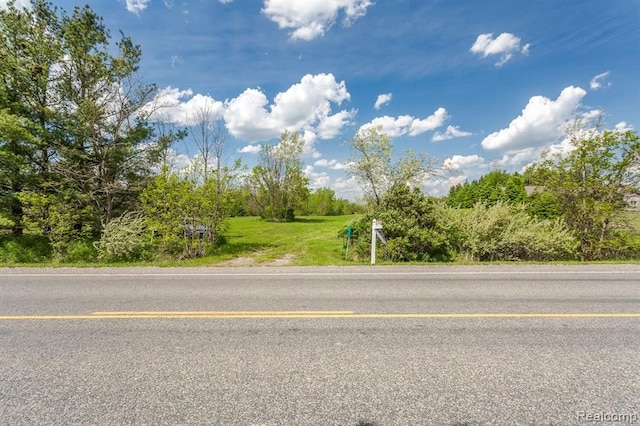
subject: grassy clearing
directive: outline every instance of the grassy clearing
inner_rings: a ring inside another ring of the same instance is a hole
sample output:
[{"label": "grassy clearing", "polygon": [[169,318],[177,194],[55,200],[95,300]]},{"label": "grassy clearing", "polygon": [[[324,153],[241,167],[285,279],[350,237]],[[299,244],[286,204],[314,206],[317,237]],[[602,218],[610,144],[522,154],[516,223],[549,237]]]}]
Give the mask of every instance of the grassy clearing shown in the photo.
[{"label": "grassy clearing", "polygon": [[343,227],[356,220],[357,216],[316,216],[296,218],[294,222],[286,223],[268,222],[256,217],[240,217],[231,219],[230,228],[225,235],[228,242],[221,249],[221,253],[207,259],[217,261],[228,261],[233,259],[250,257],[255,263],[268,263],[284,259],[290,264],[297,265],[321,265],[352,264],[344,260],[345,252],[343,239],[339,236],[339,232]]}]

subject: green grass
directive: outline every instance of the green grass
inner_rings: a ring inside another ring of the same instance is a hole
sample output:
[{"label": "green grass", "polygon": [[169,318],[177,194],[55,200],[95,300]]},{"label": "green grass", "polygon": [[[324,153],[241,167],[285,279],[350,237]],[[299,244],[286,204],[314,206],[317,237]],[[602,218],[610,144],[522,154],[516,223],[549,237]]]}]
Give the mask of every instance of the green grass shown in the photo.
[{"label": "green grass", "polygon": [[255,263],[268,263],[284,259],[289,259],[287,263],[295,265],[321,265],[352,264],[344,260],[345,254],[344,241],[339,235],[339,231],[352,222],[356,220],[357,216],[314,216],[312,217],[299,217],[293,222],[269,222],[256,217],[240,217],[231,219],[230,228],[225,234],[227,242],[221,249],[220,254],[209,258],[209,260],[222,261],[240,257],[251,257]]}]

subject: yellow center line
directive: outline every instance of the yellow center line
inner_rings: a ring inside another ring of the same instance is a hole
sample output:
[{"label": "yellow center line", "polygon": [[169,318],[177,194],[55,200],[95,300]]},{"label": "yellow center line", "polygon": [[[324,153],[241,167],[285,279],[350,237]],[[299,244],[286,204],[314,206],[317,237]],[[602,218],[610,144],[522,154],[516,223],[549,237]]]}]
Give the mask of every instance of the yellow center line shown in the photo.
[{"label": "yellow center line", "polygon": [[189,315],[210,315],[214,316],[219,315],[263,315],[267,316],[276,315],[305,315],[309,314],[318,315],[344,315],[355,314],[355,311],[116,311],[114,312],[95,312],[91,315],[106,316],[117,316],[134,315],[138,316],[151,315],[178,315],[182,316]]},{"label": "yellow center line", "polygon": [[88,315],[0,315],[0,320],[70,320],[101,319],[235,319],[448,319],[473,319],[532,318],[640,318],[640,313],[357,313],[353,311],[189,311],[185,312],[169,311],[144,311],[140,312],[130,311],[125,312],[98,312]]}]

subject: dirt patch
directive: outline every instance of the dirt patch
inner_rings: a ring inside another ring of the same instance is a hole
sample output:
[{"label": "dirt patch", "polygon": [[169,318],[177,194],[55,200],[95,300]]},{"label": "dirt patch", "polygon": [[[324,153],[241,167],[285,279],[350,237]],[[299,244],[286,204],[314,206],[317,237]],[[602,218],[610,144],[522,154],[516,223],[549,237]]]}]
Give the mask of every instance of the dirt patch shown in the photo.
[{"label": "dirt patch", "polygon": [[295,259],[295,255],[293,254],[286,254],[282,257],[274,260],[265,264],[265,266],[285,266],[290,265],[292,264],[294,259]]},{"label": "dirt patch", "polygon": [[287,254],[277,259],[272,260],[265,262],[259,262],[255,259],[266,252],[257,252],[252,256],[243,256],[232,259],[218,263],[216,266],[240,267],[261,266],[285,266],[293,264],[293,260],[296,258],[295,254]]}]

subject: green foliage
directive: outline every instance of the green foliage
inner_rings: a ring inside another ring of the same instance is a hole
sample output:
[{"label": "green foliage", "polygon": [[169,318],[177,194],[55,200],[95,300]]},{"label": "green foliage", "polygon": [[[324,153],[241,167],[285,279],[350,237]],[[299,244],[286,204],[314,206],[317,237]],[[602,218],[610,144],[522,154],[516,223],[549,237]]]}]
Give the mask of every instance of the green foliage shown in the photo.
[{"label": "green foliage", "polygon": [[97,251],[98,259],[109,262],[131,261],[144,259],[150,255],[151,235],[147,229],[146,220],[141,212],[128,212],[111,221],[103,228],[100,240],[94,244]]},{"label": "green foliage", "polygon": [[301,210],[309,194],[307,178],[303,174],[301,158],[304,142],[299,133],[292,133],[285,131],[281,136],[278,145],[262,145],[258,160],[258,165],[254,167],[246,183],[251,197],[253,210],[263,218],[276,221],[293,221],[296,212]]},{"label": "green foliage", "polygon": [[527,260],[542,261],[572,259],[576,254],[577,243],[570,230],[558,219],[551,221],[537,219],[526,213],[524,206],[516,206],[499,202],[491,207],[480,202],[470,210],[463,210],[448,208],[445,212],[446,227],[452,243],[458,252],[464,259],[478,261],[511,260]]},{"label": "green foliage", "polygon": [[93,210],[74,192],[54,194],[48,194],[32,192],[20,192],[19,197],[24,209],[24,223],[26,227],[36,234],[49,238],[56,259],[61,260],[65,259],[68,254],[68,250],[76,241],[91,240],[95,234],[93,215]]},{"label": "green foliage", "polygon": [[87,240],[77,240],[79,241],[74,241],[68,244],[65,255],[63,260],[66,262],[75,263],[90,263],[96,261],[98,253],[93,241]]},{"label": "green foliage", "polygon": [[[156,87],[145,85],[135,76],[141,56],[140,48],[124,35],[114,43],[101,17],[95,14],[89,6],[76,7],[71,15],[42,0],[33,0],[30,8],[17,8],[13,1],[0,11],[0,137],[0,210],[13,221],[13,234],[19,236],[27,224],[23,223],[23,216],[28,213],[27,221],[38,222],[47,227],[61,229],[60,223],[47,223],[53,216],[34,217],[37,211],[47,213],[49,209],[37,209],[22,204],[23,192],[60,200],[72,197],[74,207],[84,212],[90,208],[92,215],[92,228],[97,231],[122,212],[136,207],[138,193],[149,177],[152,166],[162,148],[173,140],[152,143],[153,134],[147,120],[150,110],[146,107]],[[51,241],[57,247],[59,238]]]},{"label": "green foliage", "polygon": [[4,264],[38,263],[48,261],[51,257],[53,252],[50,243],[46,237],[37,235],[25,235],[18,237],[8,237],[0,238],[0,261]]},{"label": "green foliage", "polygon": [[640,180],[640,138],[634,132],[600,131],[596,128],[587,130],[577,127],[570,135],[570,142],[573,149],[569,154],[549,154],[532,168],[532,177],[539,186],[539,191],[546,193],[557,201],[557,207],[567,227],[572,231],[579,241],[579,255],[582,260],[593,260],[615,258],[629,251],[627,234],[631,231],[625,216],[627,206],[626,195],[638,192]]},{"label": "green foliage", "polygon": [[165,169],[161,175],[155,178],[154,182],[145,189],[141,195],[141,200],[148,227],[154,236],[154,242],[158,247],[159,251],[178,258],[190,258],[204,256],[214,245],[228,227],[228,220],[230,213],[230,203],[218,203],[218,197],[228,197],[227,193],[219,194],[216,190],[217,185],[214,178],[209,178],[201,185],[180,177],[174,173],[170,173]]},{"label": "green foliage", "polygon": [[347,171],[348,175],[356,179],[365,193],[366,200],[375,206],[380,205],[385,194],[388,190],[402,184],[417,185],[424,181],[428,176],[434,174],[434,163],[425,152],[417,154],[412,151],[405,152],[394,161],[393,141],[383,132],[381,127],[375,128],[361,129],[350,141],[352,156],[349,160],[350,165]]},{"label": "green foliage", "polygon": [[305,215],[320,216],[331,216],[352,214],[361,210],[359,206],[344,199],[336,199],[335,192],[328,188],[320,188],[309,194],[302,213]]},{"label": "green foliage", "polygon": [[517,173],[512,174],[499,170],[495,170],[481,177],[480,179],[453,186],[450,190],[446,201],[448,205],[461,208],[472,208],[476,203],[481,202],[488,205],[494,205],[499,202],[503,202],[515,204],[523,202],[526,197],[524,186],[524,177]]},{"label": "green foliage", "polygon": [[360,260],[370,255],[371,233],[372,219],[382,220],[384,231],[388,245],[381,245],[376,257],[381,260],[400,261],[446,261],[451,259],[454,253],[444,229],[438,220],[437,201],[424,195],[418,188],[411,189],[405,184],[398,184],[387,191],[381,200],[380,205],[372,208],[363,215],[362,219],[354,224],[354,246],[353,255]]},{"label": "green foliage", "polygon": [[555,219],[561,217],[561,207],[558,198],[552,193],[542,190],[536,190],[531,195],[526,198],[526,210],[531,215],[541,219]]},{"label": "green foliage", "polygon": [[14,222],[10,219],[4,216],[0,215],[0,230],[4,229],[2,228],[8,229],[12,228],[14,226]]}]

